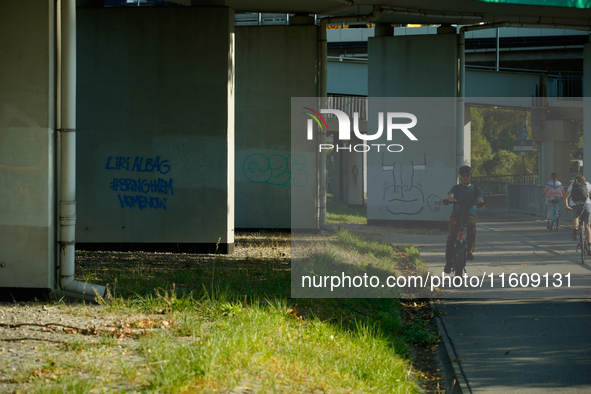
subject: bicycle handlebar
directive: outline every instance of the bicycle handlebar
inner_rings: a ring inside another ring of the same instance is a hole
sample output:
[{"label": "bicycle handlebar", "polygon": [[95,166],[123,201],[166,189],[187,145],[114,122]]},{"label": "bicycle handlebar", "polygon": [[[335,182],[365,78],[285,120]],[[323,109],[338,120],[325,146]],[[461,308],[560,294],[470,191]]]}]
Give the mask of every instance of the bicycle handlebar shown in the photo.
[{"label": "bicycle handlebar", "polygon": [[452,200],[444,199],[443,202],[444,205],[454,204],[458,204],[462,206],[475,205],[480,208],[484,207],[485,205],[485,203],[484,202],[480,203],[476,202],[473,204],[469,203],[464,200],[455,200],[457,199]]}]

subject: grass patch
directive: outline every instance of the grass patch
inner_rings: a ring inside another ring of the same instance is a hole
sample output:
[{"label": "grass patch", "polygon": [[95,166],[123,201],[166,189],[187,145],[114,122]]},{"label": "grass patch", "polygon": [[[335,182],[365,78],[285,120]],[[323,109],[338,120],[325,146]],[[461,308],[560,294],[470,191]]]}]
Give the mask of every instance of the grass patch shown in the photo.
[{"label": "grass patch", "polygon": [[361,224],[367,224],[367,210],[358,208],[351,208],[336,204],[328,203],[327,205],[326,222],[329,223]]},{"label": "grass patch", "polygon": [[[333,203],[328,203],[327,206],[326,223],[331,224],[352,224],[367,225],[367,209],[357,208],[353,208]],[[435,228],[409,227],[403,227],[399,225],[389,225],[384,227],[398,234],[411,235],[437,235],[441,233],[441,229]]]},{"label": "grass patch", "polygon": [[[74,368],[64,357],[54,357],[51,361],[53,370],[61,372],[51,379],[32,377],[38,392],[87,392],[95,390],[166,392],[227,392],[237,388],[249,389],[255,392],[365,392],[414,393],[421,390],[409,359],[409,347],[437,342],[437,335],[428,325],[430,309],[426,303],[390,298],[309,298],[291,299],[290,235],[277,233],[256,233],[237,239],[237,256],[151,253],[77,252],[77,279],[112,286],[111,298],[103,301],[102,313],[132,315],[141,313],[166,324],[134,339],[134,347],[112,339],[91,346],[75,344],[69,352],[117,352],[121,347],[137,361],[132,365],[127,361],[111,362],[108,372],[78,363]],[[361,267],[403,272],[421,269],[417,250],[409,246],[393,247],[385,243],[341,231],[331,237],[331,251],[324,258],[337,260],[341,255],[354,255]]]},{"label": "grass patch", "polygon": [[294,241],[294,262],[292,268],[292,275],[294,279],[294,290],[297,297],[348,298],[385,298],[417,297],[426,298],[430,296],[430,288],[427,282],[428,269],[420,258],[418,250],[410,245],[393,246],[381,240],[361,236],[355,233],[340,229],[331,237],[325,239],[323,243],[310,243],[306,238]]}]

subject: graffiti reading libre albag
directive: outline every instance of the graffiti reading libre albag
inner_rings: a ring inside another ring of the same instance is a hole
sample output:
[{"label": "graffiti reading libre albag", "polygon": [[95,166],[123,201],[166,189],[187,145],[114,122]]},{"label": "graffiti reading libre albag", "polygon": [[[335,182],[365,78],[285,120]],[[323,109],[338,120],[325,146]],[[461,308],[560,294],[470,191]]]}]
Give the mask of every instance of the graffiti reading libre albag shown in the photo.
[{"label": "graffiti reading libre albag", "polygon": [[[417,120],[416,116],[410,113],[402,112],[387,112],[384,117],[384,112],[378,112],[378,130],[373,134],[364,134],[359,131],[359,113],[354,112],[353,121],[353,131],[356,137],[363,141],[373,141],[382,137],[385,127],[387,140],[392,142],[394,130],[401,130],[410,141],[419,141],[416,137],[409,129],[413,127],[417,124]],[[321,130],[328,129],[327,123],[322,114],[332,114],[336,116],[339,125],[338,140],[345,142],[351,140],[351,123],[349,117],[345,112],[334,109],[322,109],[318,112],[308,107],[303,107],[313,113],[306,112],[312,118],[307,120],[307,140],[313,140],[313,125],[315,120]],[[375,148],[379,153],[381,149],[396,153],[400,152],[405,148],[400,144],[377,144],[379,143],[367,144],[363,143],[354,145],[319,144],[319,152],[323,150],[335,149],[337,152],[343,150],[359,152],[367,152]],[[394,119],[409,119],[410,123],[395,123]]]}]

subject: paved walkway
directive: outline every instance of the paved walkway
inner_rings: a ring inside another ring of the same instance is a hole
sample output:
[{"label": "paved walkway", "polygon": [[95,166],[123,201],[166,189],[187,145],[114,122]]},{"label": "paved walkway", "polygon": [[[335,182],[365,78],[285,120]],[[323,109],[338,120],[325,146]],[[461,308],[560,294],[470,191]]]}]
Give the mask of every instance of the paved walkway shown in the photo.
[{"label": "paved walkway", "polygon": [[[545,228],[545,221],[520,215],[509,215],[504,208],[482,209],[478,226],[477,249],[474,262],[468,263],[467,274],[482,277],[483,272],[498,274],[525,273],[531,278],[533,274],[562,274],[563,287],[546,286],[542,279],[542,288],[496,288],[485,291],[470,289],[456,292],[458,299],[443,299],[435,303],[442,314],[440,318],[440,330],[462,393],[591,393],[591,265],[582,265],[571,238],[572,234],[567,222],[558,232],[551,232]],[[421,248],[421,256],[429,262],[432,272],[440,272],[444,259],[441,242],[438,247],[431,242]],[[571,288],[564,287],[564,275],[571,273]]]},{"label": "paved walkway", "polygon": [[[505,208],[492,207],[480,211],[475,258],[466,268],[468,277],[484,278],[484,286],[475,288],[452,288],[433,303],[441,313],[439,321],[445,352],[453,369],[448,373],[455,374],[454,392],[473,393],[591,393],[591,260],[585,266],[580,263],[580,253],[576,252],[570,228],[566,222],[556,233],[545,229],[545,221],[532,217],[509,214]],[[447,233],[436,235],[384,235],[382,239],[396,244],[407,243],[417,247],[428,264],[433,275],[441,276],[444,263],[444,245]],[[509,284],[509,274],[521,279],[523,285],[529,280],[530,287],[523,287],[517,282],[518,286],[513,288]],[[541,277],[540,285],[536,288],[531,287],[532,280]],[[500,274],[505,276],[505,288],[501,286]],[[488,277],[492,273],[494,280],[492,288]],[[562,286],[558,286],[557,277],[562,278]],[[548,272],[548,288],[544,275]],[[569,275],[571,288],[567,287]]]}]

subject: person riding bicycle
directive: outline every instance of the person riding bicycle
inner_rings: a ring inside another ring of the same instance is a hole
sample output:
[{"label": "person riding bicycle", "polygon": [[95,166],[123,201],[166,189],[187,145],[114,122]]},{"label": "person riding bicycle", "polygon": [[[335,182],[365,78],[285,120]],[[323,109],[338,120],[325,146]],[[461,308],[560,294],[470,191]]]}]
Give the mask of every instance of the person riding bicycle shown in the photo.
[{"label": "person riding bicycle", "polygon": [[[584,175],[577,175],[574,181],[568,188],[563,197],[566,212],[567,211],[573,210],[573,219],[572,223],[573,235],[573,241],[577,241],[577,232],[580,215],[585,224],[587,241],[591,243],[590,219],[591,217],[591,200],[589,197],[589,191],[591,191],[591,184],[585,180]],[[571,204],[569,205],[568,200],[571,196]]]},{"label": "person riding bicycle", "polygon": [[448,205],[454,198],[458,201],[466,203],[465,205],[459,204],[455,204],[448,223],[449,231],[446,243],[446,264],[444,270],[448,275],[453,267],[454,244],[461,224],[461,214],[463,209],[467,215],[465,222],[467,229],[467,260],[474,260],[473,254],[475,246],[476,234],[476,224],[478,221],[476,214],[476,206],[481,208],[485,206],[481,189],[472,184],[472,170],[470,166],[460,166],[459,173],[461,182],[450,189],[447,199],[442,200],[444,205]]},{"label": "person riding bicycle", "polygon": [[547,228],[550,228],[551,224],[552,215],[553,207],[553,201],[558,201],[562,198],[564,194],[564,190],[563,186],[561,182],[557,180],[557,175],[554,171],[551,175],[551,180],[547,183],[542,195],[542,196],[546,198],[547,210]]}]

